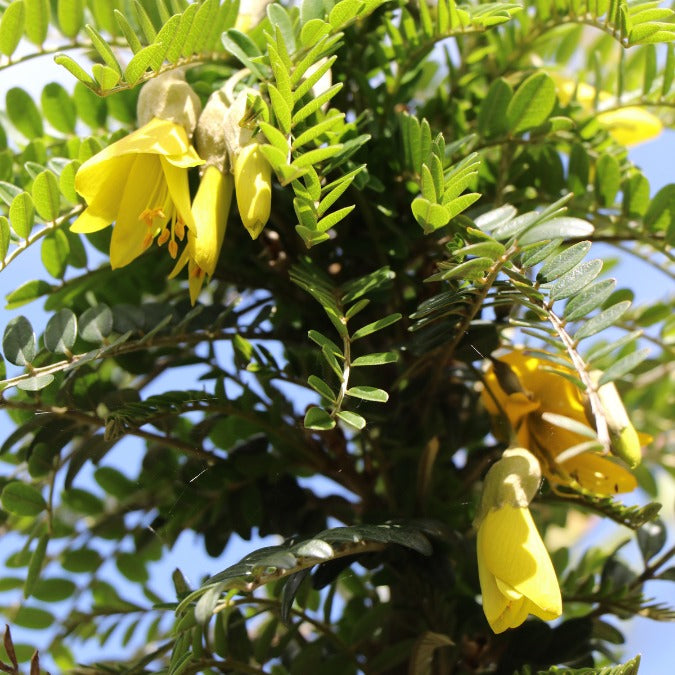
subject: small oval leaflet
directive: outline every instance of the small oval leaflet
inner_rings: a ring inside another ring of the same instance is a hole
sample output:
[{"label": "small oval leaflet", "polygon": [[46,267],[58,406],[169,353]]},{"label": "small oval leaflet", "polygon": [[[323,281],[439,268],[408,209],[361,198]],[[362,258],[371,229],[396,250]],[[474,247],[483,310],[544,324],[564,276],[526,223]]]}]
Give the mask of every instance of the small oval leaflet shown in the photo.
[{"label": "small oval leaflet", "polygon": [[18,316],[8,322],[4,332],[2,344],[5,356],[10,363],[20,366],[24,366],[32,362],[36,355],[37,351],[37,341],[31,323],[23,316]]}]

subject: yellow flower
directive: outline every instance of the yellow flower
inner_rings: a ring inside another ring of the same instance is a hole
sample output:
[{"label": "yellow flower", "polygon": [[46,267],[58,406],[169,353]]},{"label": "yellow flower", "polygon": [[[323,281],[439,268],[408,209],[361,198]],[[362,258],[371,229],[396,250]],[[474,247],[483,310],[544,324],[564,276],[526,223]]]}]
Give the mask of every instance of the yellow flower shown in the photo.
[{"label": "yellow flower", "polygon": [[229,172],[224,173],[214,165],[210,165],[205,170],[192,206],[192,213],[195,229],[188,233],[188,243],[170,276],[172,279],[187,263],[189,272],[189,288],[191,301],[194,306],[203,284],[205,275],[212,276],[215,270],[225,234],[233,189],[233,179]]},{"label": "yellow flower", "polygon": [[261,151],[258,143],[254,142],[244,146],[236,156],[234,163],[234,171],[235,191],[239,213],[245,227],[253,239],[257,238],[265,226],[269,218],[271,209],[271,166]]},{"label": "yellow flower", "polygon": [[157,237],[158,246],[166,243],[171,257],[176,258],[178,251],[178,242],[184,238],[186,229],[194,231],[195,226],[191,212],[187,169],[203,163],[190,144],[183,126],[167,120],[155,118],[134,132],[107,147],[84,163],[78,170],[75,180],[76,191],[87,201],[87,207],[73,224],[71,230],[78,233],[93,233],[115,222],[110,247],[110,258],[112,269],[127,265],[147,249]]},{"label": "yellow flower", "polygon": [[544,620],[556,619],[562,612],[562,603],[558,582],[549,556],[534,523],[528,507],[538,490],[541,479],[541,468],[535,456],[523,447],[508,448],[490,469],[485,477],[481,501],[474,525],[478,528],[477,543],[477,554],[484,613],[493,631],[498,633],[520,625],[530,613]]},{"label": "yellow flower", "polygon": [[[556,372],[544,369],[553,367],[550,363],[527,355],[521,351],[516,351],[499,358],[499,362],[508,366],[510,370],[506,376],[500,372],[499,378],[494,363],[485,374],[485,388],[482,394],[482,401],[489,414],[498,422],[494,433],[505,441],[510,435],[503,425],[506,421],[514,433],[518,444],[528,449],[537,456],[548,479],[555,484],[568,484],[573,480],[592,492],[604,495],[631,491],[637,486],[636,479],[628,470],[611,459],[596,452],[583,452],[559,462],[556,458],[567,449],[588,440],[584,436],[556,426],[542,418],[542,413],[548,412],[568,417],[588,426],[582,394],[576,386],[564,376],[564,367],[558,367]],[[515,375],[517,387],[507,382],[509,374]],[[503,419],[502,410],[507,419]]]},{"label": "yellow flower", "polygon": [[[599,111],[596,117],[597,121],[604,127],[617,142],[626,146],[635,145],[652,139],[658,136],[664,128],[660,119],[648,111],[638,106],[629,106],[605,112]],[[586,112],[590,113],[594,112],[594,104],[596,97],[596,90],[593,86],[583,83],[578,84],[570,79],[555,75],[559,100],[562,105],[566,105],[572,100],[573,96]],[[614,98],[609,93],[602,91],[597,94],[598,102],[608,102]]]},{"label": "yellow flower", "polygon": [[493,631],[498,633],[520,625],[530,613],[544,620],[556,619],[562,612],[561,595],[552,563],[531,516],[529,508],[506,504],[489,511],[479,526],[477,541],[478,568],[485,615]]}]

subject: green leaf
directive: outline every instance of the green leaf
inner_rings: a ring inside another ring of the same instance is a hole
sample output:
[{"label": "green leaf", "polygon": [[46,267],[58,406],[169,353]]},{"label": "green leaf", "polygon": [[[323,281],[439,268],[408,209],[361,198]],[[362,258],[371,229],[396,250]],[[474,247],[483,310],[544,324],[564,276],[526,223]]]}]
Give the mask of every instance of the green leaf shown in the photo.
[{"label": "green leaf", "polygon": [[642,348],[623,357],[614,362],[611,366],[604,371],[598,382],[599,386],[621,378],[632,370],[644,360],[646,359],[650,352],[649,348]]},{"label": "green leaf", "polygon": [[631,302],[627,300],[618,303],[610,307],[584,322],[574,335],[575,341],[579,341],[595,334],[614,324],[627,310],[630,306]]},{"label": "green leaf", "polygon": [[341,0],[332,7],[329,13],[328,19],[331,26],[336,29],[340,28],[354,19],[358,15],[365,5],[362,0]]},{"label": "green leaf", "polygon": [[14,127],[24,136],[29,139],[32,139],[43,135],[43,130],[42,117],[35,103],[28,93],[19,87],[14,87],[9,89],[6,95],[6,112]]},{"label": "green leaf", "polygon": [[26,516],[35,517],[45,510],[48,505],[37,488],[19,481],[13,481],[6,484],[3,489],[0,498],[3,508],[9,512],[21,516]]},{"label": "green leaf", "polygon": [[7,254],[9,248],[10,238],[11,236],[9,223],[8,219],[4,216],[0,216],[0,261],[4,260]]},{"label": "green leaf", "polygon": [[291,125],[291,108],[286,99],[274,85],[268,83],[268,91],[273,111],[276,117],[282,132],[286,135],[290,133]]},{"label": "green leaf", "polygon": [[225,49],[229,52],[261,80],[266,80],[268,77],[263,68],[251,59],[261,56],[261,52],[253,41],[245,34],[235,29],[228,29],[222,36],[222,42]]},{"label": "green leaf", "polygon": [[518,239],[521,246],[523,246],[550,239],[565,238],[576,238],[589,236],[593,233],[594,229],[593,225],[586,221],[578,218],[565,216],[552,219],[529,228]]},{"label": "green leaf", "polygon": [[[85,30],[91,39],[93,47],[98,53],[107,67],[107,68],[118,74],[118,79],[122,77],[122,70],[113,51],[107,42],[96,29],[89,25],[85,25]],[[96,72],[93,68],[92,70],[96,77]]]},{"label": "green leaf", "polygon": [[335,403],[336,397],[329,385],[320,378],[314,375],[310,375],[308,378],[308,382],[311,387],[318,393],[332,403]]},{"label": "green leaf", "polygon": [[51,171],[47,170],[38,174],[33,182],[32,197],[35,208],[41,218],[46,221],[54,221],[58,216],[60,208],[60,193],[57,178]]},{"label": "green leaf", "polygon": [[113,315],[109,307],[105,304],[101,304],[88,309],[80,316],[79,323],[80,336],[85,340],[89,342],[98,343],[104,342],[113,329]]},{"label": "green leaf", "polygon": [[517,89],[506,110],[506,121],[508,130],[515,134],[543,124],[551,113],[556,102],[556,96],[555,85],[551,77],[546,72],[537,72],[526,79]]},{"label": "green leaf", "polygon": [[50,275],[57,279],[62,279],[66,270],[70,251],[70,247],[67,235],[62,230],[58,229],[46,236],[43,240],[41,248],[41,256],[43,264]]},{"label": "green leaf", "polygon": [[571,191],[578,195],[582,195],[587,192],[590,172],[590,160],[587,152],[583,145],[579,143],[575,143],[571,148],[570,153],[568,171],[568,185]]},{"label": "green leaf", "polygon": [[493,81],[481,105],[477,121],[479,134],[484,137],[491,137],[503,135],[508,131],[507,109],[513,95],[513,91],[510,85],[501,77]]},{"label": "green leaf", "polygon": [[75,176],[80,165],[80,161],[74,160],[64,166],[59,177],[59,189],[65,198],[73,204],[77,204],[79,201],[79,197],[75,189]]},{"label": "green leaf", "polygon": [[74,133],[76,122],[76,109],[73,101],[65,89],[59,84],[54,82],[46,85],[42,92],[41,99],[41,103],[44,115],[47,121],[52,127],[58,131],[68,134]]},{"label": "green leaf", "polygon": [[587,241],[583,241],[570,246],[558,254],[547,260],[537,274],[537,280],[541,282],[550,282],[560,277],[581,262],[591,248],[591,242]]},{"label": "green leaf", "polygon": [[675,225],[675,184],[668,184],[659,190],[651,201],[644,217],[644,224],[651,232],[672,232]]},{"label": "green leaf", "polygon": [[596,278],[602,269],[603,264],[601,259],[596,259],[587,262],[583,262],[560,278],[550,287],[549,296],[552,300],[558,300],[566,298],[576,294]]},{"label": "green leaf", "polygon": [[90,492],[86,490],[78,488],[70,488],[62,491],[61,498],[64,504],[76,512],[82,514],[90,516],[100,515],[104,510],[104,505],[102,500]]},{"label": "green leaf", "polygon": [[658,518],[641,526],[637,531],[637,540],[645,565],[661,551],[666,544],[667,536],[667,531],[662,520]]},{"label": "green leaf", "polygon": [[304,422],[305,428],[313,430],[322,431],[329,430],[335,427],[335,420],[331,418],[329,414],[319,407],[313,406],[308,409],[305,415]]},{"label": "green leaf", "polygon": [[604,303],[614,290],[617,282],[613,279],[608,279],[595,282],[591,284],[569,300],[563,312],[563,318],[567,321],[574,321],[582,319]]},{"label": "green leaf", "polygon": [[441,204],[434,204],[422,197],[418,197],[413,200],[411,207],[412,213],[416,220],[422,227],[426,234],[446,225],[450,220],[450,215],[446,209]]},{"label": "green leaf", "polygon": [[614,156],[607,154],[603,154],[597,162],[595,181],[595,188],[599,198],[601,206],[609,207],[613,205],[621,183],[621,173],[619,164],[617,160]]},{"label": "green leaf", "polygon": [[153,64],[162,53],[164,49],[164,45],[160,43],[155,43],[142,48],[132,57],[127,66],[124,73],[124,78],[129,84],[134,85],[141,79],[148,69],[152,68]]},{"label": "green leaf", "polygon": [[94,474],[94,478],[100,487],[107,493],[120,500],[126,499],[131,495],[138,490],[140,486],[126,476],[121,471],[109,466],[105,466],[97,468]]},{"label": "green leaf", "polygon": [[54,376],[50,374],[41,374],[25,379],[19,381],[16,386],[19,389],[27,391],[38,391],[46,387],[54,381]]},{"label": "green leaf", "polygon": [[50,352],[54,352],[60,354],[69,354],[75,343],[77,336],[77,318],[73,312],[65,306],[50,318],[46,325],[43,338],[45,346]]},{"label": "green leaf", "polygon": [[44,563],[49,537],[47,534],[43,534],[39,539],[35,549],[32,554],[23,591],[24,598],[29,598],[33,593],[34,588],[39,579]]},{"label": "green leaf", "polygon": [[366,425],[366,420],[360,415],[356,413],[348,411],[339,411],[336,416],[342,421],[352,427],[358,430],[362,430]]},{"label": "green leaf", "polygon": [[23,316],[17,316],[10,320],[7,324],[4,331],[2,345],[6,359],[15,365],[21,366],[25,366],[33,361],[37,353],[37,341],[31,323]]},{"label": "green leaf", "polygon": [[355,332],[351,337],[352,341],[355,341],[366,336],[383,329],[399,321],[402,317],[401,313],[393,313],[376,321],[368,324]]},{"label": "green leaf", "polygon": [[13,620],[14,624],[26,628],[37,630],[43,630],[52,627],[55,623],[55,618],[53,614],[45,610],[25,605],[21,605]]},{"label": "green leaf", "polygon": [[316,223],[316,229],[320,232],[325,232],[334,226],[355,209],[355,204],[347,207],[344,207],[328,214]]},{"label": "green leaf", "polygon": [[59,54],[54,57],[54,61],[59,65],[63,67],[67,70],[82,83],[92,86],[95,86],[95,81],[73,58],[65,54]]},{"label": "green leaf", "polygon": [[143,584],[149,580],[149,575],[143,560],[137,554],[127,553],[121,553],[117,555],[116,565],[121,574],[130,581]]},{"label": "green leaf", "polygon": [[49,283],[43,280],[30,280],[22,284],[17,288],[6,296],[6,309],[13,309],[28,303],[53,291],[54,289]]},{"label": "green leaf", "polygon": [[292,121],[292,125],[294,126],[316,112],[327,102],[342,89],[343,85],[341,82],[332,86],[327,90],[304,105],[293,114]]},{"label": "green leaf", "polygon": [[11,3],[6,8],[0,18],[0,53],[6,56],[11,56],[16,49],[20,40],[24,30],[26,13],[23,1],[16,1]]},{"label": "green leaf", "polygon": [[389,396],[387,392],[381,389],[370,386],[355,386],[346,390],[346,394],[349,396],[365,400],[384,403],[388,401]]},{"label": "green leaf", "polygon": [[67,37],[72,39],[78,34],[83,24],[84,16],[84,0],[58,0],[57,7],[57,18],[60,30]]},{"label": "green leaf", "polygon": [[63,553],[62,565],[65,570],[74,573],[94,573],[102,563],[103,559],[99,553],[95,550],[86,548],[66,550]]},{"label": "green leaf", "polygon": [[92,73],[101,90],[105,92],[112,89],[117,85],[121,78],[121,75],[114,69],[108,66],[95,63],[92,67]]},{"label": "green leaf", "polygon": [[31,595],[42,602],[62,602],[72,598],[76,590],[76,584],[69,579],[52,577],[40,579],[36,584]]},{"label": "green leaf", "polygon": [[26,35],[30,41],[39,46],[41,46],[45,40],[47,35],[51,14],[49,0],[23,0],[26,8],[25,31]]}]

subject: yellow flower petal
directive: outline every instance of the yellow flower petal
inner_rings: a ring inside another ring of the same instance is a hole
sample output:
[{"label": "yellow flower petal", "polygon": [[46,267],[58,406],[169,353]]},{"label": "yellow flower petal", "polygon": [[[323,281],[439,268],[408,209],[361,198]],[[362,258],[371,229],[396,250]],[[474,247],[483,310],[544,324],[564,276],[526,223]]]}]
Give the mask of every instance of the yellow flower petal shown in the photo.
[{"label": "yellow flower petal", "polygon": [[73,223],[70,228],[72,232],[84,234],[96,232],[110,225],[111,219],[106,215],[100,215],[94,212],[93,208],[86,208]]},{"label": "yellow flower petal", "polygon": [[214,166],[208,166],[204,173],[192,206],[192,213],[195,225],[194,250],[193,256],[196,264],[210,276],[214,273],[224,238],[231,203],[234,184],[230,173],[225,174]]},{"label": "yellow flower petal", "polygon": [[[148,233],[148,227],[139,217],[147,206],[149,194],[157,193],[162,191],[163,174],[160,162],[156,156],[150,155],[137,155],[135,159],[124,191],[119,201],[119,209],[110,244],[110,262],[113,269],[127,265],[142,253],[146,249],[143,245]],[[163,203],[163,195],[158,195],[162,201]]]},{"label": "yellow flower petal", "polygon": [[493,630],[499,632],[518,625],[531,613],[545,620],[556,618],[562,613],[562,601],[556,576],[549,556],[533,521],[528,508],[505,505],[500,508],[491,510],[485,517],[478,530],[477,547],[480,580],[485,614]]},{"label": "yellow flower petal", "polygon": [[651,140],[659,136],[663,129],[663,125],[660,119],[645,109],[636,106],[632,106],[612,111],[605,112],[598,115],[597,119],[608,131],[617,142],[626,146],[631,146]]},{"label": "yellow flower petal", "polygon": [[635,476],[629,471],[610,459],[595,453],[586,452],[576,456],[561,464],[561,468],[578,482],[584,488],[601,495],[609,495],[632,491],[638,486]]},{"label": "yellow flower petal", "polygon": [[195,231],[195,224],[191,212],[189,188],[187,172],[183,169],[179,168],[168,162],[166,158],[160,156],[161,167],[167,184],[169,193],[178,215],[184,224],[191,230]]}]

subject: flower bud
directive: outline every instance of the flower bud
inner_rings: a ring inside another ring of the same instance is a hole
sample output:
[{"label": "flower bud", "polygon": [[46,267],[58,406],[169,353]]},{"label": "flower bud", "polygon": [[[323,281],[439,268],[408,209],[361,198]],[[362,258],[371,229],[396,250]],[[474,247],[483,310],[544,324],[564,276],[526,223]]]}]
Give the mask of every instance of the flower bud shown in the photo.
[{"label": "flower bud", "polygon": [[607,423],[610,437],[610,446],[613,453],[625,461],[631,468],[635,468],[641,461],[641,443],[637,432],[631,423],[619,394],[614,384],[610,382],[599,387],[598,393]]},{"label": "flower bud", "polygon": [[474,525],[479,526],[482,521],[491,509],[500,508],[506,505],[517,507],[527,507],[537,493],[541,480],[541,467],[534,455],[524,448],[514,447],[504,451],[502,458],[491,467],[485,477],[480,507]]},{"label": "flower bud", "polygon": [[261,151],[258,143],[251,143],[242,149],[235,159],[234,172],[235,191],[239,213],[244,225],[253,239],[257,238],[265,226],[269,218],[271,209],[271,166]]},{"label": "flower bud", "polygon": [[137,119],[139,126],[143,126],[155,117],[173,122],[184,127],[190,139],[195,130],[201,110],[201,104],[199,98],[186,81],[183,71],[173,70],[160,75],[146,83],[141,90],[137,104]]},{"label": "flower bud", "polygon": [[228,114],[229,108],[225,94],[221,89],[211,95],[198,120],[195,135],[195,145],[198,153],[205,161],[206,166],[214,166],[222,171],[226,169],[228,162],[228,150],[224,132],[224,122]]},{"label": "flower bud", "polygon": [[243,32],[247,32],[258,24],[265,16],[267,6],[273,0],[241,0],[239,6],[239,11],[235,25],[235,29]]}]

